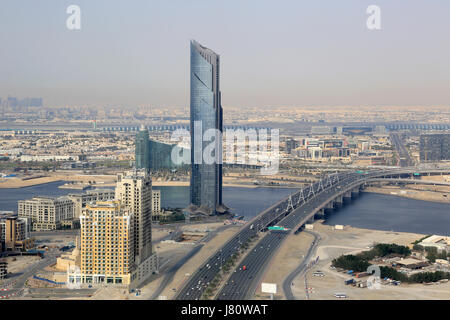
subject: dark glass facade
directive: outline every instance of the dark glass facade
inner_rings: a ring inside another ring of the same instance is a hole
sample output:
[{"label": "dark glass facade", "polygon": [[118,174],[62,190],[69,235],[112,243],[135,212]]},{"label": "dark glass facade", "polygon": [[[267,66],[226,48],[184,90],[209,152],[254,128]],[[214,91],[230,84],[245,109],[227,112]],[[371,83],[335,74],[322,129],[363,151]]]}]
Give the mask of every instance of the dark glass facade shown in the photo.
[{"label": "dark glass facade", "polygon": [[150,162],[149,139],[149,134],[147,130],[143,129],[142,129],[136,134],[135,145],[135,155],[136,169],[140,169],[144,168],[149,170],[150,168]]},{"label": "dark glass facade", "polygon": [[[135,160],[137,169],[146,169],[150,171],[154,171],[168,169],[174,169],[182,167],[182,164],[177,164],[172,161],[172,150],[176,145],[156,141],[149,139],[149,135],[148,130],[142,129],[136,134],[135,147]],[[184,152],[189,152],[186,148]]]},{"label": "dark glass facade", "polygon": [[[223,212],[222,199],[222,163],[206,164],[203,158],[203,150],[212,141],[204,141],[201,138],[206,130],[211,129],[217,129],[222,132],[223,124],[222,117],[221,96],[219,88],[220,60],[218,55],[209,49],[192,40],[190,46],[190,91],[190,123],[191,145],[191,171],[190,192],[191,204],[202,212],[211,214]],[[217,139],[215,152],[219,152],[218,157],[222,158],[222,139]],[[201,123],[201,128],[197,125]]]},{"label": "dark glass facade", "polygon": [[420,136],[420,158],[421,162],[429,162],[445,160],[450,160],[450,134],[426,134]]}]

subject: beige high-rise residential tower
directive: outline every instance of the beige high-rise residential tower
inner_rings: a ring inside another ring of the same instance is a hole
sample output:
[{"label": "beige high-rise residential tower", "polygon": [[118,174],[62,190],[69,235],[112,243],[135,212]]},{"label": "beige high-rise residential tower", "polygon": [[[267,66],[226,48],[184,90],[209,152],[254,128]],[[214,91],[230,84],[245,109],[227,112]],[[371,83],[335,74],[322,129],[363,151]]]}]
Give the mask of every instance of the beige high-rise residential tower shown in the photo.
[{"label": "beige high-rise residential tower", "polygon": [[133,279],[133,273],[135,269],[134,258],[134,252],[133,215],[124,208],[119,201],[105,201],[86,205],[80,218],[81,230],[81,272],[82,282],[95,284],[100,283],[121,284],[130,285]]},{"label": "beige high-rise residential tower", "polygon": [[99,201],[87,204],[80,219],[81,225],[81,274],[82,282],[97,283],[124,284],[135,288],[158,269],[157,256],[152,250],[151,231],[152,207],[152,193],[151,178],[147,170],[133,170],[118,175],[115,193],[115,201]]},{"label": "beige high-rise residential tower", "polygon": [[138,267],[138,271],[137,275],[138,279],[146,278],[148,274],[155,270],[155,266],[156,257],[153,253],[151,240],[152,204],[152,183],[150,175],[146,169],[125,172],[118,175],[115,193],[115,199],[118,201],[133,214],[134,218],[133,226],[134,240],[134,246],[135,262]]}]

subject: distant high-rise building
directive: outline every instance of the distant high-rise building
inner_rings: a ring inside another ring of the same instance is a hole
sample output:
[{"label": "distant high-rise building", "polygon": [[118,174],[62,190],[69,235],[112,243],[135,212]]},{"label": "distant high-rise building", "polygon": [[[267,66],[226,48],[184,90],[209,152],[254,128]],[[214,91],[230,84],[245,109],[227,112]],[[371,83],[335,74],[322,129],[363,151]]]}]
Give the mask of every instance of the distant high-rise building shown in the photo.
[{"label": "distant high-rise building", "polygon": [[153,215],[157,215],[160,213],[161,209],[161,190],[152,190],[152,213]]},{"label": "distant high-rise building", "polygon": [[[150,171],[154,171],[168,169],[175,169],[180,167],[183,165],[175,163],[172,159],[172,151],[175,145],[156,141],[149,139],[149,134],[147,129],[142,128],[136,135],[135,142],[135,153],[136,169],[146,169]],[[184,152],[188,152],[186,149]]]},{"label": "distant high-rise building", "polygon": [[[43,99],[41,98],[26,98],[20,99],[16,97],[14,97],[8,96],[7,100],[4,101],[5,106],[11,108],[22,107],[26,108],[31,107],[42,107],[43,105]],[[1,101],[3,100],[0,97],[0,106],[2,105]]]},{"label": "distant high-rise building", "polygon": [[290,138],[286,140],[286,153],[291,154],[293,150],[299,147],[300,145],[299,141],[295,140],[291,138]]},{"label": "distant high-rise building", "polygon": [[11,108],[15,108],[18,104],[18,99],[16,97],[12,97],[8,96],[7,101],[7,106]]},{"label": "distant high-rise building", "polygon": [[[221,213],[226,211],[226,207],[222,203],[222,161],[216,161],[212,164],[206,164],[203,158],[203,151],[210,141],[203,141],[202,137],[206,131],[210,129],[223,130],[221,95],[219,84],[220,76],[220,60],[219,55],[207,48],[192,40],[190,44],[190,81],[191,85],[190,92],[190,123],[191,145],[191,165],[190,198],[191,204],[188,211],[208,214]],[[222,139],[217,139],[215,147],[216,157],[222,160]]]},{"label": "distant high-rise building", "polygon": [[428,162],[446,160],[450,160],[450,134],[426,134],[420,136],[420,158],[421,162]]},{"label": "distant high-rise building", "polygon": [[150,164],[150,160],[149,139],[149,134],[147,129],[141,127],[141,128],[136,135],[135,142],[135,160],[137,169],[144,169],[151,170]]}]

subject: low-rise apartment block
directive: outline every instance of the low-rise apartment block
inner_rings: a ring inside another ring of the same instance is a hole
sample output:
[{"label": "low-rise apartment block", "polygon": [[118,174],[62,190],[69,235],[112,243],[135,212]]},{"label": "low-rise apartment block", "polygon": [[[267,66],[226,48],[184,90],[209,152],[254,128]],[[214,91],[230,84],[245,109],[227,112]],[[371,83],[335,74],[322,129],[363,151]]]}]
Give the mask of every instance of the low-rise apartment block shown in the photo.
[{"label": "low-rise apartment block", "polygon": [[18,215],[22,218],[29,218],[31,221],[33,231],[46,231],[59,229],[61,226],[73,221],[74,213],[74,203],[66,196],[57,198],[47,197],[36,197],[26,200],[20,200],[18,203]]},{"label": "low-rise apartment block", "polygon": [[99,201],[105,201],[114,200],[115,196],[115,191],[111,189],[97,189],[93,190],[89,190],[85,193],[71,194],[68,195],[68,198],[72,200],[74,204],[74,219],[78,219],[81,215],[83,207],[84,209],[88,203]]},{"label": "low-rise apartment block", "polygon": [[20,218],[13,214],[0,214],[0,252],[7,251],[25,251],[34,247],[34,242],[30,235],[30,225],[27,218]]}]

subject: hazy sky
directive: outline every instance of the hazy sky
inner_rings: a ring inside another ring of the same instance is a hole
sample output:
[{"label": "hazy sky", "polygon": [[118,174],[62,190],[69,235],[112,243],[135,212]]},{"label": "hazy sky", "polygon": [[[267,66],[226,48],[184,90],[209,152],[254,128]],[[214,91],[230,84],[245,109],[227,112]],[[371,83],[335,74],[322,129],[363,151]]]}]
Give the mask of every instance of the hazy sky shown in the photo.
[{"label": "hazy sky", "polygon": [[[46,105],[118,105],[189,106],[189,39],[195,39],[221,55],[221,80],[222,102],[224,106],[383,105],[450,105],[450,0],[312,0],[308,1],[294,0],[269,1],[261,0],[135,0],[131,1],[101,0],[0,0],[0,96],[43,96]],[[366,9],[371,3],[381,7],[382,31],[369,31],[366,26]],[[69,31],[66,27],[66,9],[71,3],[81,6],[81,31]]]}]

